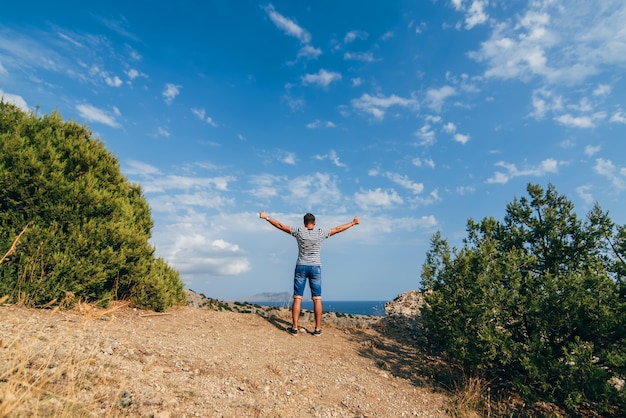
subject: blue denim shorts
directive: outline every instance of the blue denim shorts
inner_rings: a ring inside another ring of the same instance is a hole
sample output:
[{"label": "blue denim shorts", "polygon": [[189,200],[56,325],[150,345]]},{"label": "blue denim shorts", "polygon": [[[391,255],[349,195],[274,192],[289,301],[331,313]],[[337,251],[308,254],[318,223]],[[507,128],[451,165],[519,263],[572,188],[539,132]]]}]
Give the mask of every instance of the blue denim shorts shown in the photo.
[{"label": "blue denim shorts", "polygon": [[312,298],[321,298],[321,266],[317,265],[296,265],[294,276],[294,297],[303,297],[305,286],[307,279],[308,279],[311,292]]}]

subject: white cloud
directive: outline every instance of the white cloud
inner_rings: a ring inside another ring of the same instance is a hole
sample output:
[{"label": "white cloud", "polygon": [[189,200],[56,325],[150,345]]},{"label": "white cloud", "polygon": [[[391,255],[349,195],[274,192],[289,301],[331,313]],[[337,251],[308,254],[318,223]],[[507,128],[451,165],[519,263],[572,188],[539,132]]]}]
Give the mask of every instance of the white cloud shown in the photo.
[{"label": "white cloud", "polygon": [[297,54],[298,59],[299,58],[303,58],[302,57],[310,59],[315,59],[322,55],[322,50],[318,48],[314,47],[310,45],[305,45],[300,48],[300,49]]},{"label": "white cloud", "polygon": [[621,111],[617,111],[611,116],[610,121],[610,122],[615,123],[621,123],[626,124],[626,114],[623,114],[625,113]]},{"label": "white cloud", "polygon": [[122,85],[123,83],[121,79],[117,76],[111,77],[107,75],[104,77],[105,79],[106,84],[112,87],[118,87]]},{"label": "white cloud", "polygon": [[296,154],[291,152],[287,152],[283,157],[281,160],[283,162],[290,165],[295,165],[296,161]]},{"label": "white cloud", "polygon": [[561,111],[563,108],[563,100],[561,96],[557,95],[551,91],[544,88],[533,90],[532,97],[533,112],[530,114],[537,119],[542,119],[549,113]]},{"label": "white cloud", "polygon": [[373,229],[378,233],[382,232],[385,233],[393,233],[397,231],[415,231],[416,229],[420,229],[428,231],[433,231],[437,228],[438,222],[434,215],[426,215],[418,218],[410,217],[403,217],[399,218],[397,217],[389,218],[383,215],[368,220],[368,224],[373,222]]},{"label": "white cloud", "polygon": [[435,189],[427,196],[426,197],[416,196],[412,199],[410,199],[411,202],[416,204],[423,205],[430,205],[439,202],[443,201],[442,200],[439,195],[437,189]]},{"label": "white cloud", "polygon": [[362,40],[366,40],[369,36],[368,32],[358,30],[354,30],[347,33],[344,37],[344,43],[347,44],[351,43],[356,40],[358,39]]},{"label": "white cloud", "polygon": [[373,53],[369,52],[348,52],[344,53],[344,59],[347,60],[352,60],[366,62],[373,62],[374,60]]},{"label": "white cloud", "polygon": [[424,32],[428,26],[427,22],[422,22],[420,23],[415,25],[414,28],[414,32],[419,35],[420,34]]},{"label": "white cloud", "polygon": [[492,184],[505,184],[512,178],[505,173],[498,171],[494,173],[493,177],[489,178],[486,182]]},{"label": "white cloud", "polygon": [[416,133],[415,131],[415,136],[422,140],[418,145],[427,146],[432,146],[436,141],[436,135],[434,130],[433,130],[431,125],[427,123],[420,128]]},{"label": "white cloud", "polygon": [[134,160],[128,160],[125,165],[123,170],[126,175],[152,176],[156,175],[161,174],[161,171],[156,167],[146,163],[140,161]]},{"label": "white cloud", "polygon": [[64,71],[68,71],[66,66],[70,65],[69,61],[55,49],[47,46],[44,42],[48,41],[55,35],[48,33],[44,33],[25,31],[11,31],[6,24],[0,34],[0,46],[5,64],[10,64],[20,70],[35,69],[60,73]]},{"label": "white cloud", "polygon": [[410,191],[416,195],[422,193],[424,187],[423,183],[416,183],[409,179],[406,175],[402,175],[395,173],[388,172],[384,174],[388,179],[397,184]]},{"label": "white cloud", "polygon": [[29,110],[26,102],[21,96],[4,92],[1,88],[0,91],[0,97],[4,102],[13,104],[19,108],[26,112]]},{"label": "white cloud", "polygon": [[569,114],[564,114],[553,118],[558,122],[563,125],[571,127],[582,128],[591,128],[595,126],[594,122],[592,117],[588,116],[573,116]]},{"label": "white cloud", "polygon": [[470,139],[469,135],[457,133],[454,136],[454,140],[462,144],[466,144],[469,140]]},{"label": "white cloud", "polygon": [[454,123],[450,122],[447,123],[442,126],[442,130],[446,133],[452,134],[456,132],[456,126]]},{"label": "white cloud", "polygon": [[301,77],[303,85],[307,85],[314,84],[322,87],[326,87],[332,83],[341,80],[342,77],[340,73],[335,72],[331,72],[321,69],[315,74],[307,74]]},{"label": "white cloud", "polygon": [[281,30],[286,34],[293,37],[298,39],[301,42],[305,44],[309,43],[311,41],[311,37],[309,33],[292,20],[282,15],[276,11],[273,5],[269,5],[264,8],[269,17],[272,22]]},{"label": "white cloud", "polygon": [[156,136],[163,137],[170,137],[170,133],[166,128],[159,126],[155,129],[157,129],[156,134]]},{"label": "white cloud", "polygon": [[[312,38],[309,32],[293,20],[284,16],[276,11],[273,5],[270,4],[264,8],[269,18],[275,26],[287,35],[300,40],[301,46],[297,53],[297,58],[316,59],[323,53],[321,49],[313,46],[311,43]],[[289,65],[295,64],[294,62],[290,62]]]},{"label": "white cloud", "polygon": [[180,88],[183,86],[173,84],[171,83],[167,83],[162,94],[167,104],[171,104],[174,99],[180,94]]},{"label": "white cloud", "polygon": [[347,164],[342,163],[339,158],[335,150],[330,150],[329,154],[323,155],[316,155],[314,158],[318,160],[322,160],[329,159],[335,166],[343,168],[348,166],[345,165]]},{"label": "white cloud", "polygon": [[382,208],[390,208],[394,206],[403,204],[403,199],[399,196],[395,190],[384,191],[379,188],[376,189],[358,192],[354,195],[355,203],[363,210]]},{"label": "white cloud", "polygon": [[[227,197],[218,191],[212,190],[197,190],[189,193],[179,193],[159,194],[149,197],[151,203],[151,207],[157,212],[175,213],[181,210],[189,210],[192,208],[197,208],[201,210],[210,209],[218,209],[229,206],[233,206],[234,199]],[[152,193],[153,191],[146,187],[146,193]]]},{"label": "white cloud", "polygon": [[[119,123],[115,121],[115,117],[108,112],[90,105],[81,104],[76,106],[76,108],[79,112],[80,116],[87,120],[87,121],[101,123],[114,128],[120,127]],[[114,107],[114,114],[116,113],[116,109]]]},{"label": "white cloud", "polygon": [[192,113],[196,116],[201,120],[214,127],[218,126],[216,122],[209,116],[206,115],[206,112],[204,108],[200,109],[192,108]]},{"label": "white cloud", "polygon": [[[537,75],[550,83],[563,84],[573,84],[582,82],[590,76],[596,74],[608,65],[626,63],[626,32],[623,25],[626,20],[626,3],[620,0],[607,0],[599,3],[580,0],[563,1],[557,0],[528,2],[528,9],[518,14],[514,21],[494,22],[490,39],[482,43],[480,49],[470,54],[472,58],[487,64],[486,77],[528,79]],[[604,94],[606,89],[602,88],[596,92]]]},{"label": "white cloud", "polygon": [[417,223],[419,227],[427,229],[431,229],[435,228],[438,224],[438,223],[435,216],[433,215],[426,215],[428,216],[423,216],[418,219]]},{"label": "white cloud", "polygon": [[433,160],[429,158],[428,159],[414,158],[411,163],[417,167],[421,167],[425,166],[433,169],[435,168],[435,164]]},{"label": "white cloud", "polygon": [[394,32],[392,31],[387,31],[389,32],[386,32],[381,36],[381,40],[385,41],[394,37]]},{"label": "white cloud", "polygon": [[238,245],[226,241],[220,238],[213,238],[206,225],[200,224],[176,224],[176,230],[166,230],[168,237],[159,235],[156,239],[160,242],[159,251],[180,272],[182,277],[202,276],[206,278],[239,275],[251,270],[250,262],[245,254]]},{"label": "white cloud", "polygon": [[229,183],[237,179],[232,176],[200,177],[184,176],[171,174],[164,176],[153,176],[142,181],[142,185],[146,193],[163,193],[172,190],[208,190],[227,191]]},{"label": "white cloud", "polygon": [[621,168],[616,167],[612,161],[598,158],[594,167],[594,170],[599,174],[607,178],[612,184],[616,189],[620,191],[626,189],[626,168]]},{"label": "white cloud", "polygon": [[612,90],[611,86],[607,84],[601,84],[597,86],[597,87],[593,92],[594,97],[595,96],[606,96],[610,94]]},{"label": "white cloud", "polygon": [[259,174],[261,175],[256,175],[250,178],[249,183],[254,187],[248,191],[252,195],[263,199],[267,199],[273,197],[278,196],[280,190],[278,186],[284,181],[283,177],[273,175],[269,174]]},{"label": "white cloud", "polygon": [[[552,118],[561,125],[577,128],[591,128],[595,127],[597,122],[607,118],[606,111],[598,111],[594,112],[594,103],[587,97],[583,97],[576,103],[567,103],[565,99],[560,95],[554,93],[554,91],[546,88],[541,88],[533,91],[532,96],[533,111],[529,115],[539,120],[549,115],[553,115]],[[571,111],[565,114],[565,110]]]},{"label": "white cloud", "polygon": [[483,24],[488,20],[488,16],[485,12],[484,9],[487,3],[487,1],[474,0],[468,10],[465,20],[466,28],[471,29],[477,25]]},{"label": "white cloud", "polygon": [[308,175],[297,177],[289,181],[287,185],[288,192],[285,198],[290,204],[299,207],[304,207],[306,211],[322,205],[340,204],[342,195],[338,187],[336,178],[324,173],[318,173],[312,175]]},{"label": "white cloud", "polygon": [[576,192],[579,197],[587,204],[589,205],[593,204],[595,199],[594,200],[593,196],[590,191],[591,191],[591,186],[589,185],[583,185],[576,188]]},{"label": "white cloud", "polygon": [[456,188],[456,192],[461,195],[465,195],[472,194],[476,191],[476,188],[472,186],[459,186]]},{"label": "white cloud", "polygon": [[315,121],[309,123],[304,126],[309,129],[328,128],[334,128],[337,126],[331,121],[326,121],[324,122],[319,120],[315,120]]},{"label": "white cloud", "polygon": [[[136,50],[133,48],[129,46],[127,46],[128,53],[131,59],[137,61],[143,60],[142,59],[142,57],[140,53]],[[145,74],[140,74],[143,76],[145,76]]]},{"label": "white cloud", "polygon": [[593,109],[592,105],[590,101],[587,97],[583,97],[579,102],[578,104],[571,104],[567,107],[569,108],[580,112],[591,112]]},{"label": "white cloud", "polygon": [[587,145],[584,150],[585,155],[590,156],[592,156],[597,153],[601,150],[601,147],[599,146],[595,146]]},{"label": "white cloud", "polygon": [[140,76],[140,72],[138,70],[134,69],[128,69],[130,70],[126,71],[126,74],[130,80],[134,80],[136,78]]},{"label": "white cloud", "polygon": [[89,69],[89,73],[91,76],[98,77],[104,80],[107,85],[111,87],[120,87],[124,82],[116,75],[112,76],[106,71],[100,68],[100,66],[93,64]]},{"label": "white cloud", "polygon": [[284,94],[283,98],[292,111],[296,111],[303,107],[304,105],[304,100],[297,98],[292,97],[290,94]]},{"label": "white cloud", "polygon": [[544,160],[536,167],[529,166],[523,169],[518,169],[515,164],[508,163],[501,161],[495,164],[496,166],[504,168],[506,172],[497,171],[492,178],[487,179],[487,183],[493,183],[504,184],[515,177],[526,176],[532,176],[539,177],[551,173],[557,173],[559,164],[564,164],[550,158]]},{"label": "white cloud", "polygon": [[418,104],[416,100],[412,99],[406,99],[395,95],[387,96],[387,97],[380,95],[376,96],[372,96],[368,94],[363,94],[360,98],[351,100],[351,103],[354,109],[374,117],[375,119],[382,120],[384,117],[388,108],[395,106],[410,108],[417,108]]},{"label": "white cloud", "polygon": [[450,86],[444,86],[438,89],[429,89],[426,94],[426,102],[430,108],[440,113],[442,107],[447,99],[457,94],[455,89]]}]

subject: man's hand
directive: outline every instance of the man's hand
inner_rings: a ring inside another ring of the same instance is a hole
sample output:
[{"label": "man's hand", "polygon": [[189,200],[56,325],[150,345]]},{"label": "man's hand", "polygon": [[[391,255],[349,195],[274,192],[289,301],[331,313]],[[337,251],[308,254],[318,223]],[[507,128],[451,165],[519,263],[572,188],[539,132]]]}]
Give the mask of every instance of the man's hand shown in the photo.
[{"label": "man's hand", "polygon": [[291,234],[291,227],[283,224],[275,218],[270,219],[269,214],[268,216],[263,208],[259,215],[260,218],[266,220],[272,225],[278,229],[283,231],[289,234]]},{"label": "man's hand", "polygon": [[338,233],[342,232],[354,226],[359,224],[360,222],[359,218],[356,215],[352,221],[343,225],[338,226],[334,228],[331,228],[330,233],[331,236]]}]

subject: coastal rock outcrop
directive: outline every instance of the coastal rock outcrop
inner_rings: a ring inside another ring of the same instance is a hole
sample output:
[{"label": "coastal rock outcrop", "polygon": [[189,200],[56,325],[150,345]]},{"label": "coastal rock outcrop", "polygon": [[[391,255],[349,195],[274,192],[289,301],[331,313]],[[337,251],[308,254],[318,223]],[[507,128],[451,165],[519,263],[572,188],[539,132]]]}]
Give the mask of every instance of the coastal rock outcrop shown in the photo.
[{"label": "coastal rock outcrop", "polygon": [[416,319],[420,316],[422,307],[424,303],[423,293],[417,289],[400,294],[392,301],[387,302],[385,305],[385,313],[387,317],[401,316],[407,318]]},{"label": "coastal rock outcrop", "polygon": [[400,294],[392,301],[385,303],[385,316],[384,320],[386,325],[397,330],[405,337],[413,340],[417,340],[424,336],[421,320],[421,309],[424,305],[424,301],[423,292],[418,290],[414,290]]}]

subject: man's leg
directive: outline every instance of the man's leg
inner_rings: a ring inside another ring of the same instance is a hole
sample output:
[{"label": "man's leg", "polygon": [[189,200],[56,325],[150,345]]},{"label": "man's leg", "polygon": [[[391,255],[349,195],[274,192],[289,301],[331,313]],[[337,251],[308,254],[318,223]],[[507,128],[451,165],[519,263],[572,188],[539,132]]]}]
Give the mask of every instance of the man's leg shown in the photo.
[{"label": "man's leg", "polygon": [[313,300],[314,310],[315,326],[315,330],[321,330],[322,314],[322,301],[321,294],[322,296],[321,270],[321,266],[311,266],[311,275],[309,279],[309,283]]},{"label": "man's leg", "polygon": [[302,297],[294,296],[292,308],[292,329],[298,329],[298,320],[300,315],[301,307]]},{"label": "man's leg", "polygon": [[322,315],[322,301],[321,297],[313,297],[314,310],[315,324],[315,329],[317,330],[321,329]]},{"label": "man's leg", "polygon": [[[301,308],[301,304],[305,286],[306,280],[306,266],[296,265],[294,275],[294,290],[293,294],[292,315],[292,330],[298,330],[298,322],[300,314]],[[292,334],[296,334],[293,331]]]}]

